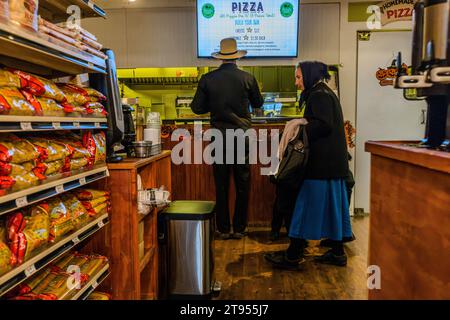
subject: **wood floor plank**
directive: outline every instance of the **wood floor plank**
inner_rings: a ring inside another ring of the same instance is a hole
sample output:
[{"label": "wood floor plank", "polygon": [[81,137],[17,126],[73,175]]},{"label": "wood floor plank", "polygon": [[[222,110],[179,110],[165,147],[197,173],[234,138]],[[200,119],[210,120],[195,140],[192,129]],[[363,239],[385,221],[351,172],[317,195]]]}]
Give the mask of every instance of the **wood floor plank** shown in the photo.
[{"label": "wood floor plank", "polygon": [[[367,299],[368,294],[366,285],[367,277],[367,264],[369,217],[354,218],[352,224],[357,240],[345,245],[348,258],[348,267],[339,267],[324,265],[319,265],[313,262],[313,257],[308,257],[302,271],[289,271],[273,269],[271,265],[264,260],[263,256],[264,252],[274,251],[286,249],[288,245],[288,239],[272,242],[268,240],[269,228],[251,228],[248,237],[241,240],[217,240],[215,244],[216,248],[215,253],[216,279],[222,282],[222,291],[216,299],[225,300],[330,300]],[[326,248],[320,248],[321,253],[325,252]]]}]

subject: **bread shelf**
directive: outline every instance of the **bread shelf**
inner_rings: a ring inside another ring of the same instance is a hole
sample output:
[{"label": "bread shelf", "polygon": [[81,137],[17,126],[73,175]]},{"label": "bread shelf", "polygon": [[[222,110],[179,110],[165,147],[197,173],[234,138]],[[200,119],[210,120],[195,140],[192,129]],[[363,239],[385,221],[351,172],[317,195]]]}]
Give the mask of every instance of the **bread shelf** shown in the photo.
[{"label": "bread shelf", "polygon": [[48,14],[44,15],[48,19],[54,22],[59,22],[66,21],[69,15],[67,13],[67,8],[72,5],[78,6],[81,10],[81,18],[96,17],[101,17],[106,18],[106,12],[92,1],[88,0],[40,0],[39,3],[41,13],[44,12]]},{"label": "bread shelf", "polygon": [[83,129],[81,130],[96,129],[107,129],[107,118],[86,118],[64,117],[49,117],[27,116],[5,116],[0,115],[0,132],[44,131],[65,130],[76,130]]},{"label": "bread shelf", "polygon": [[82,241],[88,238],[101,229],[109,222],[109,217],[107,213],[88,223],[82,228],[71,233],[59,241],[53,244],[49,244],[45,247],[37,254],[32,258],[25,262],[21,265],[0,277],[0,296],[1,296],[40,270],[70,250]]},{"label": "bread shelf", "polygon": [[70,298],[70,300],[86,300],[93,291],[108,277],[110,273],[109,268],[110,268],[109,264],[106,264],[96,275],[92,277],[86,285],[78,291],[75,295]]},{"label": "bread shelf", "polygon": [[30,188],[7,195],[0,197],[0,216],[4,214],[41,201],[57,195],[80,187],[87,184],[104,178],[110,175],[107,166],[103,166],[68,177],[48,182],[38,186]]},{"label": "bread shelf", "polygon": [[[13,24],[0,21],[0,56],[12,58],[13,62],[6,59],[0,59],[1,63],[11,66],[20,67],[20,61],[28,65],[39,66],[34,72],[44,75],[48,75],[47,69],[57,71],[59,75],[65,74],[72,75],[76,75],[84,73],[106,73],[106,63],[103,59],[77,49],[64,46],[45,35],[32,31],[25,30]],[[45,66],[45,71],[39,72]]]}]

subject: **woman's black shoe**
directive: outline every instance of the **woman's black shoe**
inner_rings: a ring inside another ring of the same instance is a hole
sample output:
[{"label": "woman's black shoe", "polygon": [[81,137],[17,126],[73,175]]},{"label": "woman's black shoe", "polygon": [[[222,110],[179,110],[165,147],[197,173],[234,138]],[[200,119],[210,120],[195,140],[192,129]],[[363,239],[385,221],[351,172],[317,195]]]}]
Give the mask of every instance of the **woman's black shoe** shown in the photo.
[{"label": "woman's black shoe", "polygon": [[340,256],[335,255],[332,251],[333,250],[330,250],[323,255],[315,258],[314,260],[319,263],[332,265],[341,266],[346,266],[347,264],[347,257],[345,254]]},{"label": "woman's black shoe", "polygon": [[301,264],[306,261],[303,257],[301,257],[295,260],[290,260],[287,258],[286,251],[276,251],[278,252],[273,252],[264,254],[264,258],[268,261],[275,267],[282,269],[289,270],[300,270]]},{"label": "woman's black shoe", "polygon": [[[325,239],[321,241],[320,244],[321,247],[328,247],[328,248],[332,247],[333,240],[329,239]],[[344,243],[346,243],[351,242],[356,240],[356,238],[354,234],[352,234],[352,237],[344,237],[342,241]]]}]

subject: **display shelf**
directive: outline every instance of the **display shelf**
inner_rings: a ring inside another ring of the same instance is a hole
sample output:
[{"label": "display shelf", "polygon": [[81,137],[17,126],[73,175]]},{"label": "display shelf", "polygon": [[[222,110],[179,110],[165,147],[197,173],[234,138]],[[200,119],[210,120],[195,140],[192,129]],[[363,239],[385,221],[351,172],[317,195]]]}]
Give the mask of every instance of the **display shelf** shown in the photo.
[{"label": "display shelf", "polygon": [[93,291],[108,277],[110,273],[109,268],[109,264],[106,264],[96,275],[91,278],[85,286],[78,291],[75,295],[70,298],[70,300],[86,300]]},{"label": "display shelf", "polygon": [[61,130],[76,130],[81,129],[85,130],[90,129],[107,129],[107,118],[87,118],[65,117],[49,117],[27,116],[8,116],[0,115],[0,132],[42,131]]},{"label": "display shelf", "polygon": [[0,277],[0,297],[28,278],[70,250],[82,241],[88,238],[102,228],[109,222],[109,218],[108,214],[105,214],[90,222],[80,229],[73,232],[54,244],[49,244],[45,247],[36,255],[21,265]]},{"label": "display shelf", "polygon": [[[38,66],[42,69],[44,67],[61,73],[62,74],[76,75],[84,73],[95,72],[105,73],[106,67],[106,63],[103,59],[74,48],[64,46],[48,37],[37,32],[26,30],[10,23],[0,22],[0,55],[14,59],[14,67],[20,67],[19,61]],[[7,65],[12,65],[10,61]]]},{"label": "display shelf", "polygon": [[45,183],[41,185],[0,197],[0,216],[4,214],[41,201],[57,195],[80,187],[87,184],[104,178],[110,175],[107,166],[103,166],[68,177]]},{"label": "display shelf", "polygon": [[40,8],[40,12],[45,12],[44,16],[49,20],[55,22],[59,22],[66,21],[69,16],[67,13],[68,6],[74,5],[78,6],[81,10],[81,18],[96,17],[101,17],[106,18],[106,12],[92,1],[88,0],[40,0],[39,3]]}]

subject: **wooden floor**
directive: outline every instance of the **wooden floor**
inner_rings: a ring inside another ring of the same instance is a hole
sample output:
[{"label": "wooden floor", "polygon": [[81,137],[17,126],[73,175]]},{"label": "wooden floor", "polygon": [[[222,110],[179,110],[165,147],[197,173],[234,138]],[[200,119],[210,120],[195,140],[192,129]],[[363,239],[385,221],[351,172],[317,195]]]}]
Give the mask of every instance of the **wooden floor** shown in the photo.
[{"label": "wooden floor", "polygon": [[[268,240],[269,228],[255,228],[251,229],[248,237],[241,240],[216,240],[215,247],[215,261],[216,279],[222,283],[222,291],[216,299],[222,300],[300,300],[304,299],[313,300],[330,299],[334,300],[343,299],[367,299],[367,265],[369,217],[353,218],[353,230],[357,240],[345,245],[348,258],[348,267],[339,267],[315,264],[309,256],[303,271],[287,271],[275,269],[263,259],[263,253],[267,251],[274,251],[287,248],[288,243],[287,239],[272,243]],[[318,254],[324,250],[317,247],[308,250],[314,254]]]}]

